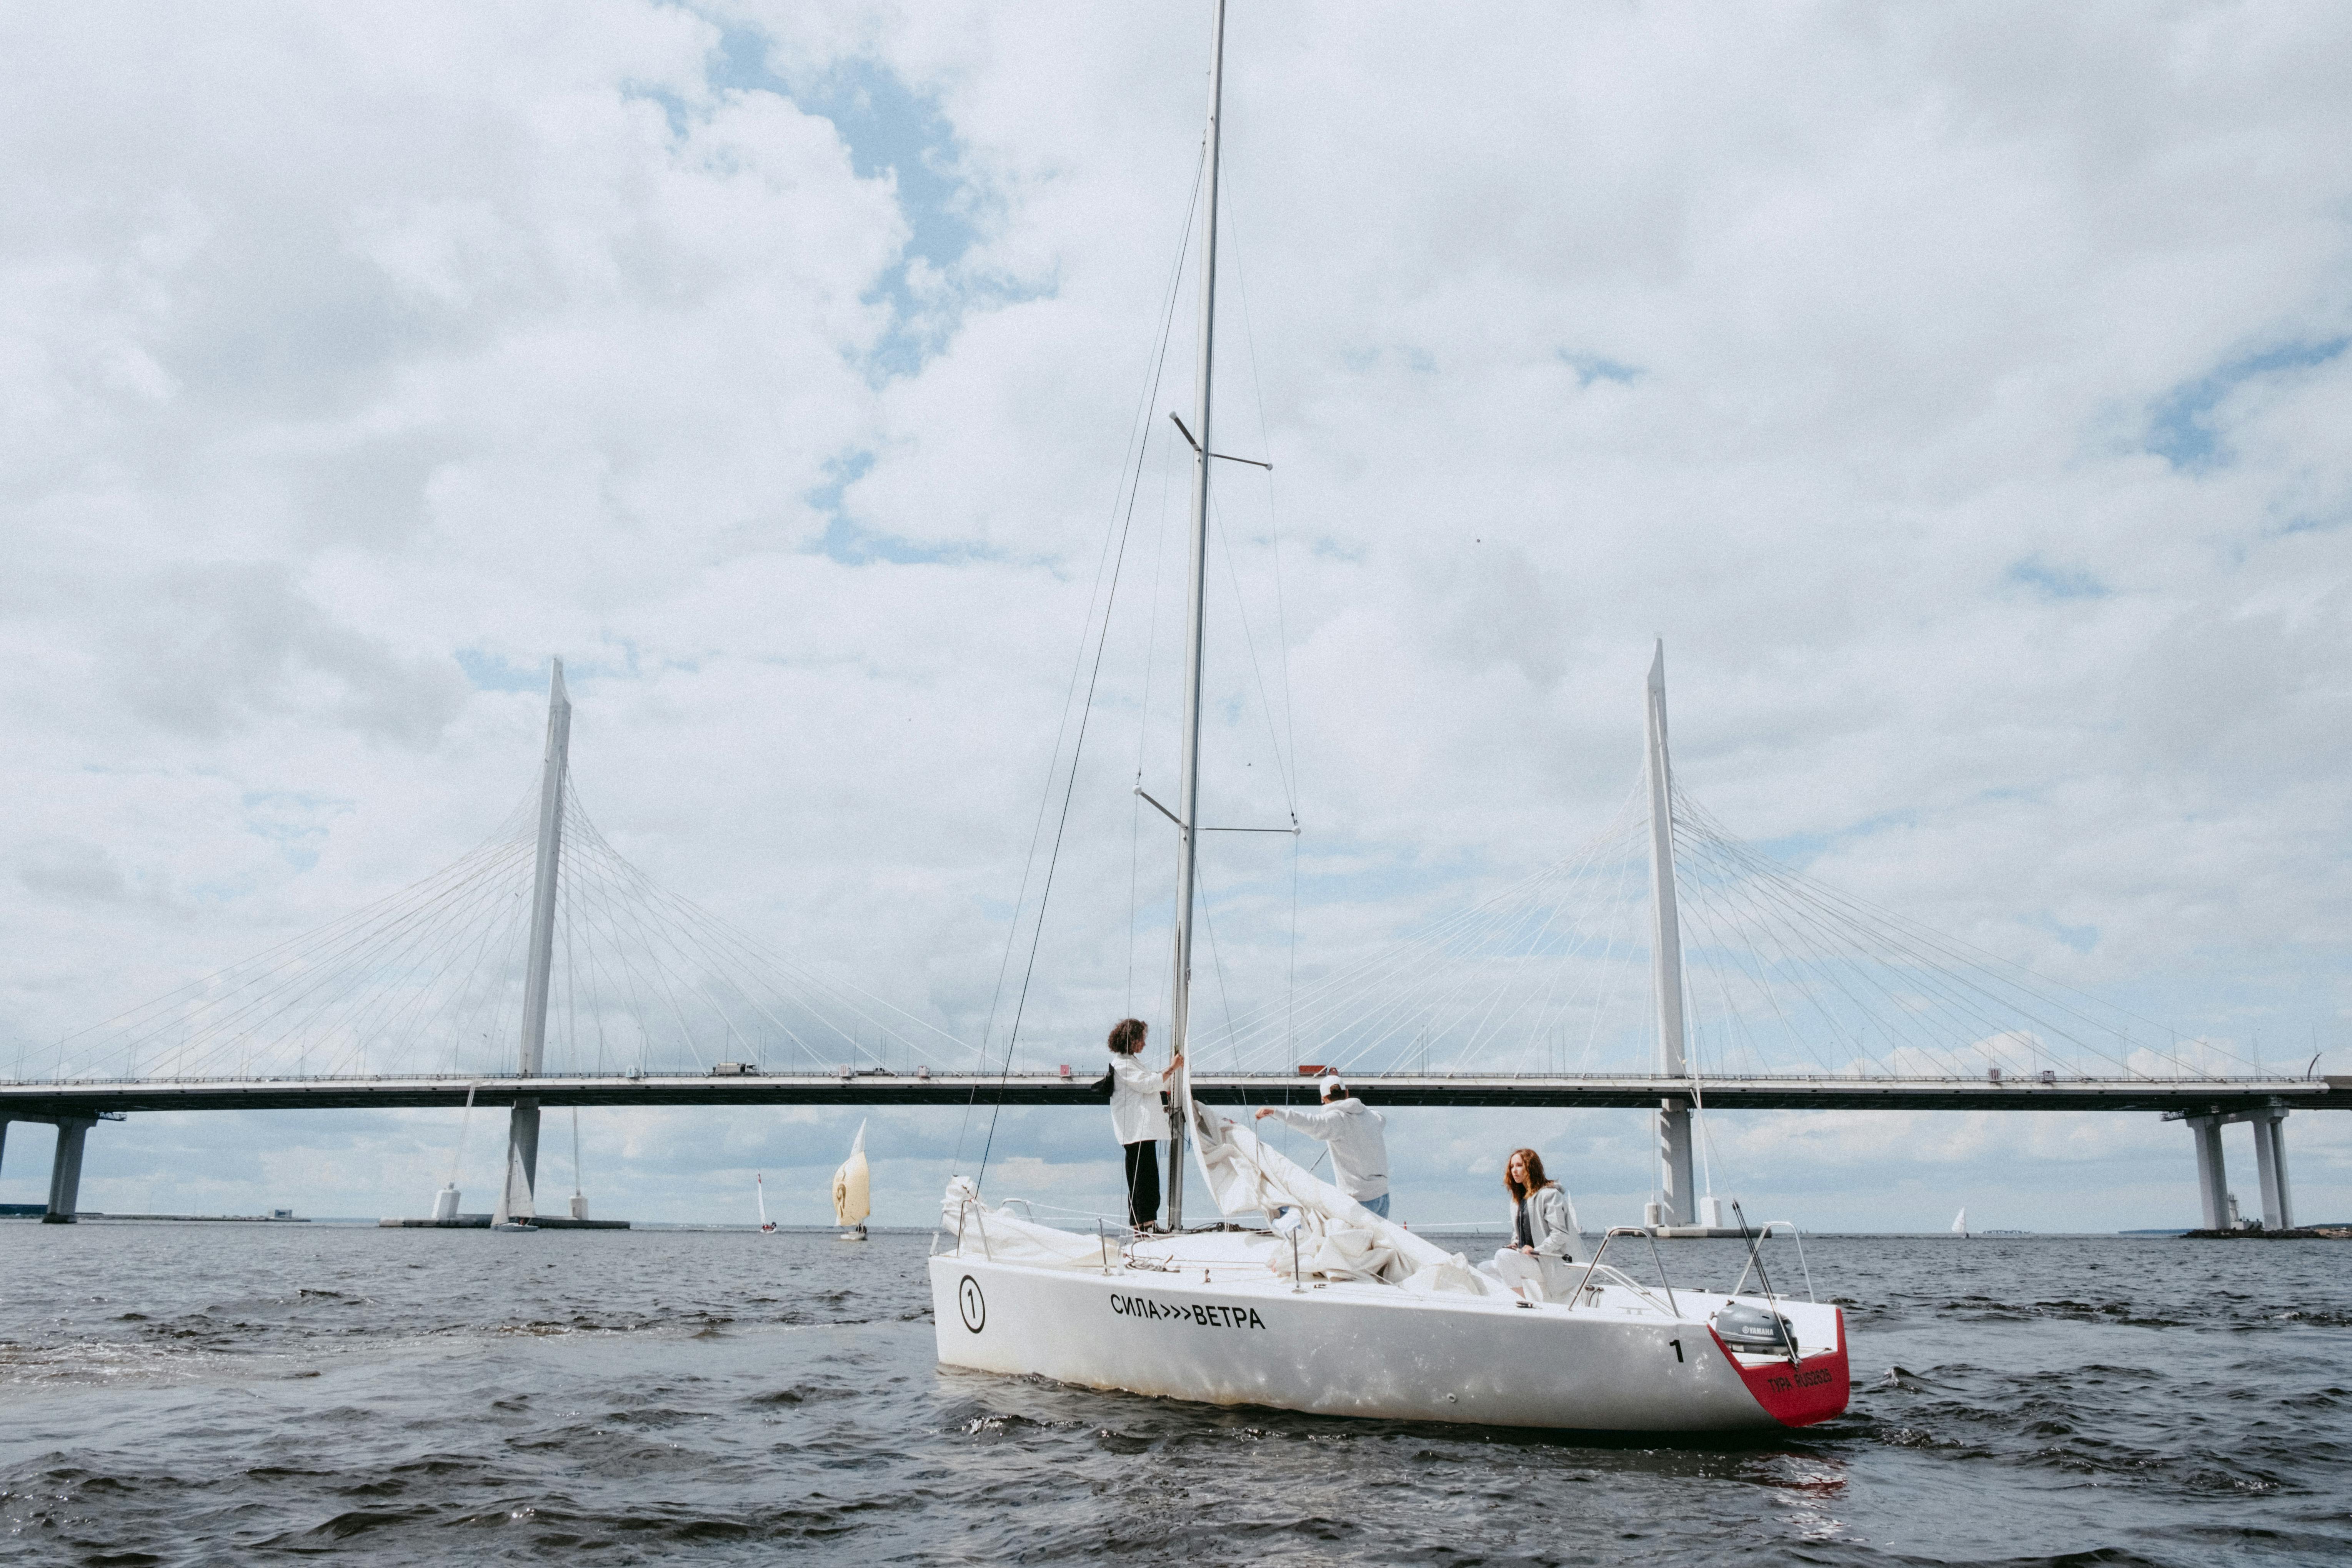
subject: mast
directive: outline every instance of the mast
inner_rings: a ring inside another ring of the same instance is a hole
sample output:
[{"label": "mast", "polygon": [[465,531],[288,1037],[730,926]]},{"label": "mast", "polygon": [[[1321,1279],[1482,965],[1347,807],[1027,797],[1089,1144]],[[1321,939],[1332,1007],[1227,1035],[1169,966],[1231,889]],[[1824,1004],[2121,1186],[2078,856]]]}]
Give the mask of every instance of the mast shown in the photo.
[{"label": "mast", "polygon": [[[1205,212],[1200,267],[1201,286],[1194,423],[1190,435],[1195,452],[1188,584],[1188,618],[1179,815],[1180,832],[1173,991],[1170,1036],[1171,1056],[1184,1052],[1188,1041],[1194,914],[1205,586],[1212,432],[1212,401],[1219,191],[1222,69],[1226,0],[1215,0],[1203,173]],[[1182,1224],[1183,1167],[1188,1125],[1189,1087],[1180,1081],[1173,1109],[1168,1199],[1171,1228]]]},{"label": "mast", "polygon": [[[1645,705],[1647,740],[1646,763],[1651,805],[1654,908],[1654,974],[1661,1074],[1669,1079],[1686,1078],[1684,977],[1673,851],[1670,763],[1668,751],[1663,644],[1659,638],[1648,677]],[[1694,1224],[1691,1104],[1688,1098],[1663,1098],[1656,1124],[1662,1173],[1660,1221],[1668,1226]]]},{"label": "mast", "polygon": [[[568,742],[571,710],[560,658],[552,660],[527,972],[518,1074],[526,1079],[539,1075],[542,1066],[551,977],[564,798],[568,782]],[[536,1098],[516,1100],[510,1113],[509,1155],[495,1219],[532,1215],[541,1109]]]}]

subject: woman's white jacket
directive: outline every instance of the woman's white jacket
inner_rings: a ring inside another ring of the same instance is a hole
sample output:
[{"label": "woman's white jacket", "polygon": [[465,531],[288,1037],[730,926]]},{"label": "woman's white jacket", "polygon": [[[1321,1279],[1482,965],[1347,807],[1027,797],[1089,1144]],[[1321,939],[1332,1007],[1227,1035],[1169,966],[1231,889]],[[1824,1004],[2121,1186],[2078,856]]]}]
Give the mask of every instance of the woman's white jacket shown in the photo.
[{"label": "woman's white jacket", "polygon": [[1166,1141],[1170,1136],[1169,1120],[1160,1100],[1162,1082],[1160,1072],[1146,1065],[1137,1054],[1113,1054],[1108,1060],[1113,1085],[1110,1107],[1117,1139],[1120,1144]]},{"label": "woman's white jacket", "polygon": [[1555,1182],[1530,1193],[1514,1207],[1514,1225],[1507,1239],[1516,1246],[1517,1234],[1517,1216],[1524,1209],[1537,1254],[1568,1260],[1575,1256],[1580,1229],[1571,1204],[1564,1191]]}]

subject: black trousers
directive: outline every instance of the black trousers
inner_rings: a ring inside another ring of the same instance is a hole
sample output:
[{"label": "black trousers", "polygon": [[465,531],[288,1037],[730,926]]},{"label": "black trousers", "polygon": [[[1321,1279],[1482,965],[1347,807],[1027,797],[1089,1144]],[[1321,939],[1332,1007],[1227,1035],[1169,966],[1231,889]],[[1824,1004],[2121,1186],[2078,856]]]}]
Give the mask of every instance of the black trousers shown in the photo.
[{"label": "black trousers", "polygon": [[1129,1219],[1131,1226],[1139,1228],[1157,1222],[1160,1205],[1160,1173],[1156,1141],[1147,1141],[1123,1145],[1125,1171],[1129,1198]]}]

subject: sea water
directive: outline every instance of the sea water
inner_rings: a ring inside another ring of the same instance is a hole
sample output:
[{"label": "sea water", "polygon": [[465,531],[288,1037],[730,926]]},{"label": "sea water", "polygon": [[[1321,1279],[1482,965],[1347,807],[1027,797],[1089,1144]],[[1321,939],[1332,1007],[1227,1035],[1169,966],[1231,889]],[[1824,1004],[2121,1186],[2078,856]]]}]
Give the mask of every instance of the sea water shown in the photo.
[{"label": "sea water", "polygon": [[[1334,1419],[1158,1401],[938,1367],[924,1276],[929,1236],[880,1233],[861,1247],[824,1235],[667,1230],[514,1235],[305,1225],[0,1224],[0,1559],[87,1563],[226,1563],[325,1554],[383,1563],[498,1561],[768,1563],[803,1552],[844,1563],[2352,1563],[2352,1244],[2123,1238],[1814,1238],[1806,1249],[1814,1289],[1846,1305],[1855,1387],[1850,1412],[1824,1426],[1741,1441],[1658,1441]],[[1738,1243],[1680,1242],[1663,1247],[1675,1283],[1725,1288],[1741,1261]],[[1775,1287],[1804,1291],[1792,1249],[1774,1243]]]}]

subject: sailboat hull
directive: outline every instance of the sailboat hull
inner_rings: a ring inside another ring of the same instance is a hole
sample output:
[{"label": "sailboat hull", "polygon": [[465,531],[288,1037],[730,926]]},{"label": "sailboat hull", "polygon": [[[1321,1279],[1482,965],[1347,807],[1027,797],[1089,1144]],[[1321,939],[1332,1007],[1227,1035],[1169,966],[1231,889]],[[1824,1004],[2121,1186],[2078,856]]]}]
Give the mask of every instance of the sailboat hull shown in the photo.
[{"label": "sailboat hull", "polygon": [[970,1253],[935,1256],[929,1265],[940,1362],[949,1365],[1221,1405],[1255,1405],[1328,1415],[1608,1432],[1734,1432],[1809,1425],[1842,1412],[1850,1390],[1842,1313],[1833,1308],[1781,1308],[1818,1315],[1815,1330],[1800,1329],[1802,1344],[1825,1329],[1832,1343],[1796,1365],[1732,1355],[1703,1321],[1618,1319],[1552,1306],[1525,1310],[1490,1299],[1420,1297],[1386,1286],[1336,1286],[1294,1293],[1288,1285],[1121,1269],[1108,1275],[989,1262]]}]

